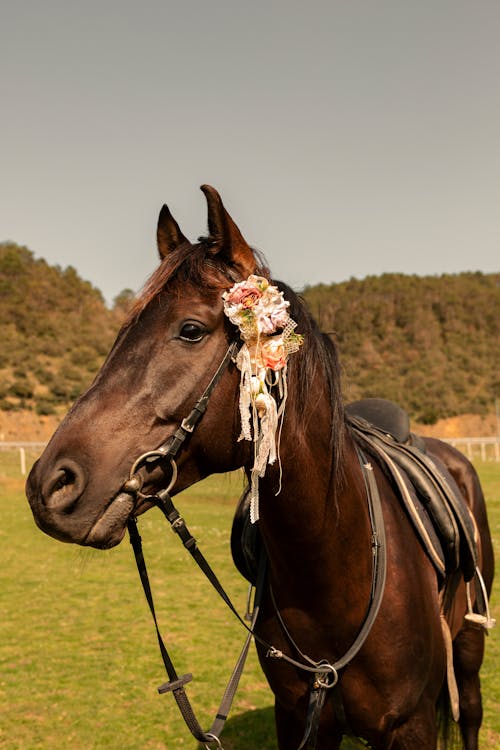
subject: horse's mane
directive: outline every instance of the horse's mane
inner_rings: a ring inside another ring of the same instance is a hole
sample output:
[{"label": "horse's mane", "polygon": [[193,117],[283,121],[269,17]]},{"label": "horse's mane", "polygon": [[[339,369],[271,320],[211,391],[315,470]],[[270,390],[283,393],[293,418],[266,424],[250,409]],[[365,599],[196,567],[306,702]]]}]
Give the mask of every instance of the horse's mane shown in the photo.
[{"label": "horse's mane", "polygon": [[[303,334],[305,342],[297,354],[289,359],[289,401],[302,406],[297,411],[300,426],[305,427],[308,418],[307,410],[302,408],[315,391],[318,371],[322,372],[326,380],[329,397],[325,405],[331,420],[331,476],[339,476],[344,438],[344,416],[341,389],[341,374],[335,343],[325,334],[321,333],[316,322],[307,308],[302,298],[287,285],[278,281],[274,281],[290,305],[289,312],[297,324],[297,332]],[[168,305],[168,300],[180,296],[188,285],[204,290],[208,294],[227,289],[233,284],[236,277],[231,266],[221,260],[217,245],[209,238],[202,237],[197,244],[183,243],[165,257],[147,281],[131,309],[126,324],[130,325],[155,300],[162,299],[162,305]],[[253,250],[256,263],[256,273],[269,278],[269,271],[263,256],[257,251]]]},{"label": "horse's mane", "polygon": [[[325,377],[329,396],[324,408],[331,417],[330,453],[332,457],[331,470],[331,478],[335,477],[340,478],[343,452],[345,423],[341,385],[341,372],[336,345],[328,335],[321,332],[316,322],[302,298],[287,285],[281,282],[274,282],[284,294],[285,299],[290,302],[289,313],[297,323],[297,332],[304,335],[304,344],[297,355],[290,356],[289,369],[290,398],[300,405],[307,404],[316,388],[315,381],[319,369]],[[307,422],[307,410],[303,409],[302,419]]]}]

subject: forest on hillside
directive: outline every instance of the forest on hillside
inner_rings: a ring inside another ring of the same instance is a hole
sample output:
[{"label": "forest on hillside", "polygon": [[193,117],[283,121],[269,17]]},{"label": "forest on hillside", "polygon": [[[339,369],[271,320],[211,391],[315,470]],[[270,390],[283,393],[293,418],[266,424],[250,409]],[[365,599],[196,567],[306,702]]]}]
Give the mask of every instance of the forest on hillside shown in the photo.
[{"label": "forest on hillside", "polygon": [[[500,397],[500,274],[462,273],[428,277],[388,274],[334,284],[306,287],[302,295],[322,329],[334,338],[340,350],[346,399],[352,400],[362,397],[377,396],[393,399],[405,407],[416,422],[433,424],[437,419],[465,413],[484,414],[495,410],[495,399]],[[112,310],[107,307],[100,291],[79,276],[74,267],[63,269],[36,258],[30,250],[9,242],[0,245],[0,410],[32,410],[39,414],[52,414],[64,409],[89,385],[109,350],[124,318],[132,297],[130,290],[125,290],[116,298]]]},{"label": "forest on hillside", "polygon": [[363,397],[382,397],[394,400],[406,408],[413,419],[421,423],[434,424],[438,419],[466,413],[484,414],[495,410],[495,399],[500,397],[500,274],[475,273],[420,277],[414,275],[386,274],[329,285],[319,285],[305,289],[303,295],[322,329],[335,339],[339,347],[344,374],[344,391],[348,401]]},{"label": "forest on hillside", "polygon": [[58,407],[66,407],[90,384],[111,346],[124,316],[124,300],[119,297],[112,311],[107,308],[101,292],[89,283],[81,279],[73,267],[50,266],[44,259],[36,259],[29,249],[10,243],[0,243],[0,252],[0,410],[30,409],[40,414],[55,414]]}]

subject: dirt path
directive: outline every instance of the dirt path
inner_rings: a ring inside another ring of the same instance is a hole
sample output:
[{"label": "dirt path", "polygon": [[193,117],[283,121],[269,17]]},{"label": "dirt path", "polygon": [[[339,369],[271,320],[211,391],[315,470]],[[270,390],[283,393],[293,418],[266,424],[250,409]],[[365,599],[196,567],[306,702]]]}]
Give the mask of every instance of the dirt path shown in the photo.
[{"label": "dirt path", "polygon": [[[47,441],[53,433],[62,417],[50,416],[38,416],[32,412],[6,412],[0,411],[0,441]],[[494,414],[483,417],[477,415],[469,414],[438,421],[434,426],[412,424],[412,429],[417,433],[435,437],[490,437],[497,434],[497,421]]]}]

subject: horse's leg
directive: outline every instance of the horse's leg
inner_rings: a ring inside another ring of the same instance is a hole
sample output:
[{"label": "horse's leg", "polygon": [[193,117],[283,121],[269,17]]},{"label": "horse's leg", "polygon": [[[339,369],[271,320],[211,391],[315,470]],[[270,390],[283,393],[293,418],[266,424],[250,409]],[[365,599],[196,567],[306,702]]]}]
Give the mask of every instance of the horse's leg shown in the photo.
[{"label": "horse's leg", "polygon": [[455,638],[453,645],[455,672],[459,694],[460,717],[459,721],[465,745],[465,750],[478,750],[478,734],[482,719],[482,704],[480,687],[479,672],[482,663],[484,650],[484,634],[481,630],[465,625]]},{"label": "horse's leg", "polygon": [[437,746],[438,736],[436,712],[435,706],[426,699],[406,721],[394,724],[380,739],[372,744],[378,750],[415,750],[419,749],[426,750],[434,750]]}]

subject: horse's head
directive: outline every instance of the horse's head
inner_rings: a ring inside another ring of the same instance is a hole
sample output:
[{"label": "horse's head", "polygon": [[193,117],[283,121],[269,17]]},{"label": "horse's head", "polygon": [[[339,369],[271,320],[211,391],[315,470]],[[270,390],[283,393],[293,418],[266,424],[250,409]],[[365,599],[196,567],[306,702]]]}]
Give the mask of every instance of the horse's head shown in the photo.
[{"label": "horse's head", "polygon": [[[161,263],[146,285],[93,384],[75,403],[32,470],[27,482],[27,493],[36,522],[44,531],[61,540],[105,548],[115,545],[122,539],[128,517],[149,507],[148,502],[136,507],[133,494],[123,490],[137,457],[162,445],[172,436],[205,389],[221,362],[236,332],[223,313],[222,292],[254,272],[265,273],[224,207],[218,193],[210,186],[202,186],[208,205],[208,236],[193,245],[186,239],[166,206],[161,209],[157,234]],[[215,389],[199,426],[189,441],[189,449],[179,456],[179,478],[174,491],[181,490],[209,473],[232,470],[244,463],[248,445],[237,441],[239,427],[238,406],[239,374],[230,362]],[[170,463],[157,460],[142,463],[139,472],[143,495],[151,494],[169,482]]]}]

